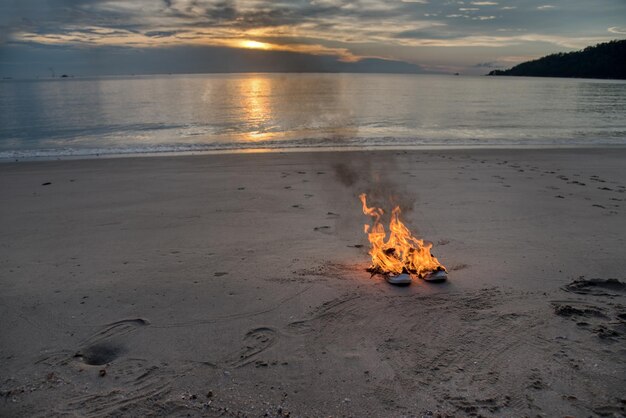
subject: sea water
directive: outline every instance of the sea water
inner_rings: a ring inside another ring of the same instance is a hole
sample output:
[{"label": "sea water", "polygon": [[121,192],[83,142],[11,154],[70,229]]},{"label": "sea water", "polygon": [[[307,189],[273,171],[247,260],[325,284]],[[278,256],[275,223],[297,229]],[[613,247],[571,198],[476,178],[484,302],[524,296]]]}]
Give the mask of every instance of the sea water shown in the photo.
[{"label": "sea water", "polygon": [[434,75],[323,74],[213,74],[209,75],[169,75],[0,81],[0,158],[82,156],[110,154],[323,148],[358,148],[436,146],[520,146],[615,145],[626,144],[626,82],[612,80],[499,77],[475,77]]}]

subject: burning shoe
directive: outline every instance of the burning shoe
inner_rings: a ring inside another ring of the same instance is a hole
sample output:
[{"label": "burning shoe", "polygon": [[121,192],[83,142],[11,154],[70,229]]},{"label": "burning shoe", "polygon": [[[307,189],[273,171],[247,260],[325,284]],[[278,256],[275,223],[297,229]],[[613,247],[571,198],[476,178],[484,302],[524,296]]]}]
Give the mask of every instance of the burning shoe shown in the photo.
[{"label": "burning shoe", "polygon": [[411,232],[400,220],[400,207],[396,206],[392,211],[389,226],[390,231],[388,237],[384,226],[381,222],[384,211],[380,208],[367,206],[366,195],[361,193],[360,198],[362,202],[363,213],[373,218],[373,225],[365,224],[364,229],[370,243],[370,254],[372,258],[372,265],[367,269],[372,275],[379,274],[384,275],[387,281],[392,284],[406,285],[411,283],[411,277],[415,276],[430,282],[441,282],[447,280],[447,272],[445,268],[431,252],[432,243],[414,237]]},{"label": "burning shoe", "polygon": [[446,280],[447,278],[447,274],[445,270],[441,269],[428,273],[421,277],[423,280],[431,282],[441,282]]},{"label": "burning shoe", "polygon": [[386,275],[386,281],[391,284],[396,285],[407,285],[411,284],[412,280],[410,275],[406,273],[402,273],[398,275]]}]

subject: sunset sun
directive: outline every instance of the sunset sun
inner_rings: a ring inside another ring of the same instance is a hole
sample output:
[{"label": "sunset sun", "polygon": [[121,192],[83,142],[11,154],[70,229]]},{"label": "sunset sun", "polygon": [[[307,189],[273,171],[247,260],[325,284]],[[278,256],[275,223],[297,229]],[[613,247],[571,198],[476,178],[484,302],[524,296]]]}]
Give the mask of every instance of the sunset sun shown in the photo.
[{"label": "sunset sun", "polygon": [[251,49],[257,49],[268,50],[272,48],[271,44],[256,41],[250,40],[244,40],[239,43],[240,48],[241,47]]}]

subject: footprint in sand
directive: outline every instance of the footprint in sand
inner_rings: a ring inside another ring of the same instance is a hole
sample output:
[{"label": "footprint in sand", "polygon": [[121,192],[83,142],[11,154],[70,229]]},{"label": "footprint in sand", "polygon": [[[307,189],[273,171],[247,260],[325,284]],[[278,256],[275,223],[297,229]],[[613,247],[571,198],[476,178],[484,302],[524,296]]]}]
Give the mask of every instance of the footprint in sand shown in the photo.
[{"label": "footprint in sand", "polygon": [[615,310],[608,306],[599,306],[574,300],[569,301],[559,301],[553,302],[554,313],[559,316],[573,320],[580,328],[594,333],[601,339],[609,342],[622,337],[624,320],[622,316],[624,313],[618,309],[615,313],[615,317],[611,318],[610,312]]},{"label": "footprint in sand", "polygon": [[[119,320],[104,326],[81,343],[79,351],[74,354],[68,350],[49,355],[36,363],[57,367],[54,374],[60,374],[65,381],[78,381],[78,374],[90,373],[88,368],[62,367],[77,359],[83,364],[95,366],[91,371],[98,380],[98,385],[87,386],[68,400],[58,399],[55,408],[62,414],[85,417],[120,416],[144,416],[147,411],[153,410],[155,403],[162,402],[171,390],[172,382],[187,371],[176,373],[166,365],[161,363],[156,364],[144,359],[127,357],[123,355],[127,350],[123,342],[129,335],[151,324],[147,320],[140,318]],[[165,410],[164,415],[169,414]]]},{"label": "footprint in sand", "polygon": [[[623,304],[614,302],[615,298],[623,299],[626,295],[626,283],[616,279],[604,279],[598,278],[586,279],[582,276],[561,288],[567,292],[598,297],[602,297],[591,301],[595,304],[585,303],[577,301],[564,301],[560,304],[554,304],[556,314],[575,320],[578,325],[593,332],[601,339],[608,342],[623,338],[626,315],[626,311]],[[609,298],[610,302],[605,301],[604,297]]]},{"label": "footprint in sand", "polygon": [[127,359],[120,362],[110,369],[107,375],[113,379],[103,378],[99,390],[95,390],[91,393],[74,397],[61,409],[69,414],[87,417],[118,416],[143,416],[149,410],[154,407],[155,402],[164,398],[170,392],[172,381],[179,376],[162,366],[153,365],[142,359]]},{"label": "footprint in sand", "polygon": [[561,288],[568,292],[585,295],[602,296],[618,296],[626,294],[626,283],[614,278],[604,279],[599,278],[589,279],[585,279],[583,275],[577,279]]},{"label": "footprint in sand", "polygon": [[84,348],[75,354],[75,356],[81,359],[85,364],[92,365],[104,365],[110,363],[121,355],[124,351],[124,347],[114,343],[106,342],[102,342]]},{"label": "footprint in sand", "polygon": [[607,316],[602,312],[601,308],[592,305],[586,304],[581,304],[577,302],[568,302],[566,303],[553,303],[554,311],[555,314],[560,316],[567,317],[580,317],[589,318],[593,317],[598,318],[606,318]]},{"label": "footprint in sand", "polygon": [[225,362],[227,366],[235,368],[242,367],[253,362],[256,356],[276,344],[278,340],[278,333],[273,328],[267,327],[258,327],[247,332],[244,337],[242,347],[238,354]]},{"label": "footprint in sand", "polygon": [[84,363],[90,365],[102,365],[110,363],[122,355],[126,349],[122,342],[122,337],[135,331],[137,328],[149,325],[149,322],[144,319],[139,318],[135,319],[126,319],[109,324],[85,340],[80,345],[80,349],[75,353],[74,357],[79,359]]}]

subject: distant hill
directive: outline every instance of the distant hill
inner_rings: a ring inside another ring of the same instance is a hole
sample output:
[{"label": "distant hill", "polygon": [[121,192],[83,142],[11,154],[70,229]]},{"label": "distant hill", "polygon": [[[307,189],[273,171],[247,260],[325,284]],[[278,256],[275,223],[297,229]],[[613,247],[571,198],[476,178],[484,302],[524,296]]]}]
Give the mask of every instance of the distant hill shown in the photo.
[{"label": "distant hill", "polygon": [[[92,48],[71,48],[60,45],[29,45],[27,49],[20,45],[3,45],[0,41],[0,77],[26,78],[39,76],[50,77],[49,67],[54,67],[59,73],[72,74],[79,76],[95,76],[141,74],[195,74],[218,73],[276,73],[280,72],[287,73],[313,72],[318,73],[390,73],[407,74],[428,73],[429,71],[416,64],[402,61],[377,58],[365,58],[358,61],[342,61],[339,56],[327,55],[316,55],[286,51],[233,48],[215,46],[181,45],[177,46],[122,48],[111,46],[100,46]],[[2,34],[2,18],[0,13],[0,39]],[[4,4],[0,1],[0,12]]]},{"label": "distant hill", "polygon": [[552,54],[539,59],[522,63],[507,70],[493,70],[487,75],[494,76],[523,76],[546,77],[592,78],[611,79],[626,79],[626,40],[616,40],[588,47],[583,50],[574,52]]}]

